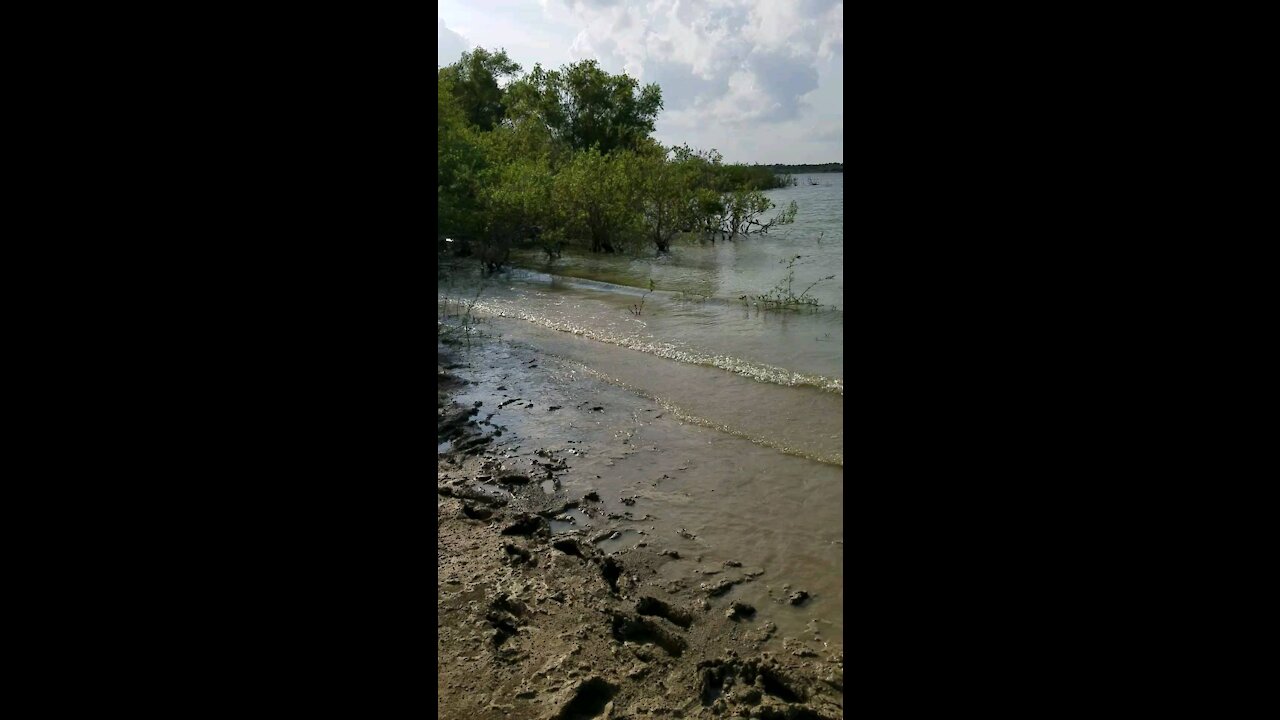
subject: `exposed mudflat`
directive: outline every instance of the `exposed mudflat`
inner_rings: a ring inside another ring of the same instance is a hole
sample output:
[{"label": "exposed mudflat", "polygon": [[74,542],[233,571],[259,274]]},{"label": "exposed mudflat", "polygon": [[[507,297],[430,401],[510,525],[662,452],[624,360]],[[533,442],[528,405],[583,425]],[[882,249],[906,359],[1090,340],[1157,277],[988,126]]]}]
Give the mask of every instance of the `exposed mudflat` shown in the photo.
[{"label": "exposed mudflat", "polygon": [[675,527],[650,513],[693,501],[676,477],[698,460],[687,451],[670,452],[642,467],[655,478],[643,485],[606,476],[612,469],[625,473],[637,439],[635,432],[620,434],[608,420],[620,401],[601,396],[582,397],[583,384],[549,382],[529,358],[505,356],[510,367],[459,362],[458,355],[442,347],[438,412],[438,709],[441,718],[602,718],[683,717],[843,718],[843,623],[823,619],[843,596],[816,582],[806,589],[776,583],[785,569],[770,566],[769,555],[714,544],[711,526]]}]

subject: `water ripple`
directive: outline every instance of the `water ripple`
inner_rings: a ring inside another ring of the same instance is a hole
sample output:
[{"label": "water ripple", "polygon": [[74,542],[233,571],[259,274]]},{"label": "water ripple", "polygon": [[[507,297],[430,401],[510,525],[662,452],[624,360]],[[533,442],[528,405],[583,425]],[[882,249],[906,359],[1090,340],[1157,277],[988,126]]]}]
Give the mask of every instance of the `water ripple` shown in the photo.
[{"label": "water ripple", "polygon": [[680,362],[718,368],[762,382],[792,387],[805,386],[843,395],[843,380],[808,374],[725,355],[712,355],[685,350],[668,343],[658,343],[632,336],[621,336],[538,315],[510,305],[483,301],[475,304],[475,309],[497,317],[519,319],[540,326]]}]

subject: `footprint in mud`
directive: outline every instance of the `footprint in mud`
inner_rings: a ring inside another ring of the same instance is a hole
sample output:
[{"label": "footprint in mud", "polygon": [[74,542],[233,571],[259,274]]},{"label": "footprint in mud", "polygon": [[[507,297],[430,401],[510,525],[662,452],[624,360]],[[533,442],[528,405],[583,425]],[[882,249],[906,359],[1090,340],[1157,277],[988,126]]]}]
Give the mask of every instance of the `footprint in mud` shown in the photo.
[{"label": "footprint in mud", "polygon": [[552,547],[569,555],[579,557],[583,557],[581,549],[576,539],[569,538],[552,542]]},{"label": "footprint in mud", "polygon": [[618,686],[612,684],[599,677],[593,677],[582,682],[575,690],[571,698],[554,717],[554,720],[593,720],[601,716],[609,702],[619,690]]},{"label": "footprint in mud", "polygon": [[[753,658],[745,661],[731,660],[713,660],[699,662],[700,695],[703,706],[710,706],[730,687],[735,685],[748,688],[745,699],[753,704],[759,701],[760,694],[767,694],[787,703],[805,703],[808,695],[801,686],[786,675],[772,662]],[[807,708],[798,708],[795,717],[814,718],[820,717]]]},{"label": "footprint in mud", "polygon": [[511,523],[502,529],[501,535],[520,535],[549,534],[546,522],[543,518],[535,515],[524,514],[519,516]]},{"label": "footprint in mud", "polygon": [[510,614],[492,611],[486,615],[486,619],[490,626],[496,631],[492,639],[492,641],[495,647],[500,647],[509,639],[519,633]]},{"label": "footprint in mud", "polygon": [[612,635],[619,641],[628,641],[638,643],[652,643],[663,649],[669,655],[677,658],[682,655],[688,644],[673,632],[668,630],[657,623],[642,616],[629,613],[612,611]]},{"label": "footprint in mud", "polygon": [[618,590],[617,581],[621,575],[622,567],[616,560],[610,557],[605,557],[600,561],[602,575],[612,591],[616,594]]},{"label": "footprint in mud", "polygon": [[503,544],[503,549],[510,561],[514,563],[526,563],[530,561],[532,557],[531,553],[525,548],[509,543]]},{"label": "footprint in mud", "polygon": [[656,598],[649,596],[643,596],[637,601],[636,612],[641,615],[661,617],[687,630],[693,622],[693,614],[672,606]]}]

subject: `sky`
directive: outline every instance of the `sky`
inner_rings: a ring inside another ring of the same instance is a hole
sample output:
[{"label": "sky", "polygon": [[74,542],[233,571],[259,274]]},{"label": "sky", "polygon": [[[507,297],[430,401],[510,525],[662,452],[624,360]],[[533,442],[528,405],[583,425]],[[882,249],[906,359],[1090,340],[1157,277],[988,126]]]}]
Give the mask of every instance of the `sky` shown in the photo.
[{"label": "sky", "polygon": [[657,118],[654,136],[666,146],[685,143],[699,150],[717,149],[727,162],[794,164],[843,162],[843,0],[471,0],[467,2],[440,0],[438,7],[438,67],[456,62],[463,51],[479,46],[491,50],[502,48],[527,72],[537,63],[550,70],[585,59],[596,59],[602,68],[614,74],[625,72],[645,84],[656,81],[662,89],[664,108]]}]

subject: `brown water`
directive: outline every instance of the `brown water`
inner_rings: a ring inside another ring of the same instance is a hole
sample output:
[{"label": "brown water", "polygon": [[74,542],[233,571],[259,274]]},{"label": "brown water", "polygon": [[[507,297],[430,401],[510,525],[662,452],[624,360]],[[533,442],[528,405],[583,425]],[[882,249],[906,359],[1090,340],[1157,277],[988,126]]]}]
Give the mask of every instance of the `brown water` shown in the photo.
[{"label": "brown water", "polygon": [[[604,379],[584,365],[522,341],[486,339],[458,352],[468,367],[458,371],[476,383],[464,387],[457,400],[466,406],[481,401],[480,416],[505,429],[488,453],[502,459],[504,471],[536,472],[535,464],[548,461],[539,451],[548,451],[570,468],[558,478],[556,493],[566,499],[578,499],[594,489],[602,499],[599,508],[568,513],[574,520],[552,522],[553,532],[581,531],[588,539],[615,530],[620,535],[597,543],[607,553],[644,542],[658,550],[675,549],[682,557],[662,567],[661,582],[679,580],[692,588],[757,569],[766,571],[755,581],[738,585],[723,597],[751,603],[778,625],[778,642],[787,637],[811,640],[816,622],[821,642],[843,643],[843,586],[842,467],[784,453],[718,429],[690,423],[645,396]],[[814,597],[798,609],[779,601],[800,588]],[[518,388],[521,401],[499,407]],[[725,560],[741,563],[742,568],[724,567]]]}]

